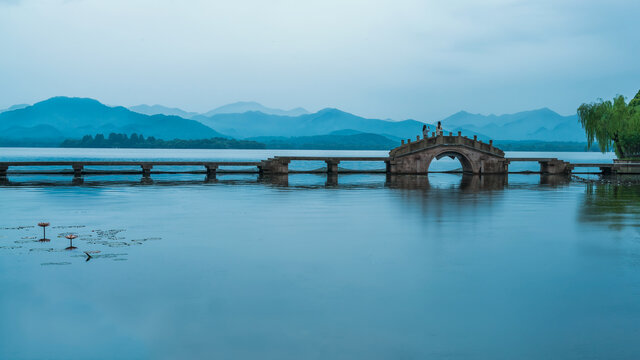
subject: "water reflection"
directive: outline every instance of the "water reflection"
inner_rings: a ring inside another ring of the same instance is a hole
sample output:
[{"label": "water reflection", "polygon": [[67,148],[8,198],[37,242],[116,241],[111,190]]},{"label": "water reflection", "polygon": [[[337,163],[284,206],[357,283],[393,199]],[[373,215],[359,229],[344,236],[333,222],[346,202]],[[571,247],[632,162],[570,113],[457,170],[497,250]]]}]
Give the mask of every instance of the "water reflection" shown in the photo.
[{"label": "water reflection", "polygon": [[[87,177],[81,186],[71,186],[69,177],[53,186],[0,188],[0,202],[13,204],[0,218],[9,228],[0,228],[0,289],[0,308],[7,309],[0,324],[0,359],[30,351],[23,358],[45,358],[52,353],[66,359],[84,359],[103,353],[105,358],[310,358],[322,353],[331,358],[523,359],[578,358],[584,353],[596,358],[638,358],[637,331],[639,281],[638,242],[613,242],[606,226],[598,232],[576,221],[576,208],[599,215],[602,199],[625,202],[629,220],[638,215],[637,195],[615,197],[626,190],[593,187],[585,196],[587,184],[531,175],[474,177],[449,174],[423,176],[339,175],[338,184],[324,175],[297,175],[277,177],[219,176],[219,180],[177,176],[155,177],[153,186],[141,187],[139,176],[114,178]],[[42,220],[51,221],[51,243],[36,242],[43,232],[36,224]],[[79,236],[73,242],[78,250],[64,251],[69,231]],[[78,334],[74,341],[55,336],[68,328]],[[155,242],[147,234],[161,235],[164,240]],[[84,227],[57,226],[71,221]],[[34,339],[33,334],[39,332],[53,335]],[[92,325],[76,330],[89,318]]]},{"label": "water reflection", "polygon": [[[413,189],[428,188],[434,186],[471,192],[493,190],[501,190],[509,186],[509,176],[517,178],[517,175],[482,175],[433,173],[428,175],[345,174],[307,174],[261,175],[245,174],[241,175],[209,176],[204,177],[195,175],[185,176],[142,177],[132,176],[100,176],[79,178],[30,176],[16,176],[3,182],[0,186],[15,187],[51,187],[56,186],[67,187],[71,186],[86,187],[136,186],[172,186],[205,185],[219,184],[224,185],[259,184],[277,187],[314,188],[338,187],[343,188],[366,187],[415,188]],[[539,177],[538,175],[527,175],[526,184],[539,184],[555,186],[562,186],[570,183],[570,177],[559,175],[548,175]]]},{"label": "water reflection", "polygon": [[74,176],[71,181],[72,185],[83,185],[84,183],[84,178],[82,177],[78,177]]},{"label": "water reflection", "polygon": [[325,186],[329,187],[333,187],[338,186],[338,174],[334,173],[330,174],[327,174],[327,179],[325,185]]},{"label": "water reflection", "polygon": [[[502,190],[508,185],[508,175],[476,175],[464,174],[462,175],[451,175],[454,177],[447,179],[452,181],[446,181],[444,187],[465,191],[472,192],[492,190]],[[432,186],[429,175],[391,175],[387,177],[386,185],[391,188],[408,189],[430,189]],[[461,179],[457,183],[456,178]]]},{"label": "water reflection", "polygon": [[567,174],[557,174],[553,175],[545,174],[540,174],[540,185],[549,185],[553,187],[562,186],[568,185],[571,181],[571,176]]},{"label": "water reflection", "polygon": [[619,228],[627,226],[640,226],[640,184],[618,184],[598,182],[594,182],[586,184],[583,203],[578,214],[579,221],[584,222],[604,223],[614,228]]},{"label": "water reflection", "polygon": [[281,187],[288,187],[289,185],[289,175],[260,175],[257,181],[262,184],[273,185]]}]

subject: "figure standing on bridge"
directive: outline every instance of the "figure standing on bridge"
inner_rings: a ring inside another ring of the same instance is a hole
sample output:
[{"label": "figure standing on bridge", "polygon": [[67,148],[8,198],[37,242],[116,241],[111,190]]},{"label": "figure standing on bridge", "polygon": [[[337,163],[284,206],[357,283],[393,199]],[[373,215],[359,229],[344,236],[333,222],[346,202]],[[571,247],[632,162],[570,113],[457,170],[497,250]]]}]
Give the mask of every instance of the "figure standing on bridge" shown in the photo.
[{"label": "figure standing on bridge", "polygon": [[425,124],[422,129],[423,138],[425,138],[425,139],[429,137],[429,129],[427,125]]},{"label": "figure standing on bridge", "polygon": [[440,136],[443,135],[443,130],[441,124],[441,123],[442,122],[438,121],[436,129],[436,136]]}]

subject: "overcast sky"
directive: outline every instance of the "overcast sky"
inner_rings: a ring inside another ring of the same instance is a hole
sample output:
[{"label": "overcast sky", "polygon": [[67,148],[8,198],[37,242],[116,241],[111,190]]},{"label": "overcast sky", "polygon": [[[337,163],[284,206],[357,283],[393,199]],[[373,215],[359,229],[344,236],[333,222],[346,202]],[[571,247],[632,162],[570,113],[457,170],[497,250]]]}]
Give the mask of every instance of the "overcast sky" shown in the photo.
[{"label": "overcast sky", "polygon": [[594,0],[484,0],[480,1],[378,0],[267,1],[259,0],[0,0],[0,109],[19,103],[32,103],[57,95],[91,97],[113,105],[160,104],[201,112],[231,102],[250,99],[271,107],[288,108],[302,106],[312,111],[332,106],[367,117],[434,121],[461,110],[480,113],[505,113],[547,107],[564,114],[574,113],[579,103],[621,94],[632,97],[640,88],[640,1]]}]

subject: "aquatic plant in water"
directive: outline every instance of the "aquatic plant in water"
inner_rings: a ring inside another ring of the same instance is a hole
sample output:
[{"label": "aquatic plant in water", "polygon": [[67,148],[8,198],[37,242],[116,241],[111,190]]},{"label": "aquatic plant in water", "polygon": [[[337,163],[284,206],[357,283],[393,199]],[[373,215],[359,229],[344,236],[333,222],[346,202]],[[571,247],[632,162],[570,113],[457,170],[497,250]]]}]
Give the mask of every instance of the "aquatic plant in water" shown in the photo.
[{"label": "aquatic plant in water", "polygon": [[48,222],[39,222],[38,225],[39,226],[43,228],[43,238],[38,241],[43,242],[48,242],[51,240],[46,238],[46,227],[47,227],[51,224]]},{"label": "aquatic plant in water", "polygon": [[69,247],[65,248],[65,250],[70,250],[77,249],[77,247],[74,247],[72,243],[72,240],[78,237],[76,236],[78,235],[71,234],[69,234],[65,236],[68,240],[69,238],[70,243]]}]

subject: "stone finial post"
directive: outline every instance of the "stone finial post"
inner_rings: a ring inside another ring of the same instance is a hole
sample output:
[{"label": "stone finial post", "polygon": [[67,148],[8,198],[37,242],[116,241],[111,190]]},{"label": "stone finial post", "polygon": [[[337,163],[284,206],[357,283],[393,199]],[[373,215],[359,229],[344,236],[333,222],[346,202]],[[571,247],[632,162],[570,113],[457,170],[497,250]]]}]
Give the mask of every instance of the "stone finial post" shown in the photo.
[{"label": "stone finial post", "polygon": [[401,145],[404,145],[405,143],[405,141],[403,140],[401,140]]},{"label": "stone finial post", "polygon": [[453,136],[453,132],[449,132],[449,136]]},{"label": "stone finial post", "polygon": [[493,140],[489,140],[489,145],[492,146],[493,146]]},{"label": "stone finial post", "polygon": [[420,139],[420,135],[417,135],[416,140],[417,141],[421,140]]},{"label": "stone finial post", "polygon": [[460,137],[461,135],[461,131],[458,131],[458,135],[456,135]]},{"label": "stone finial post", "polygon": [[407,140],[408,145],[410,142],[411,144],[411,139],[410,138],[408,139]]},{"label": "stone finial post", "polygon": [[474,135],[473,140],[476,141],[477,141],[477,135]]},{"label": "stone finial post", "polygon": [[435,137],[436,135],[436,133],[434,132],[432,132],[432,136]]}]

